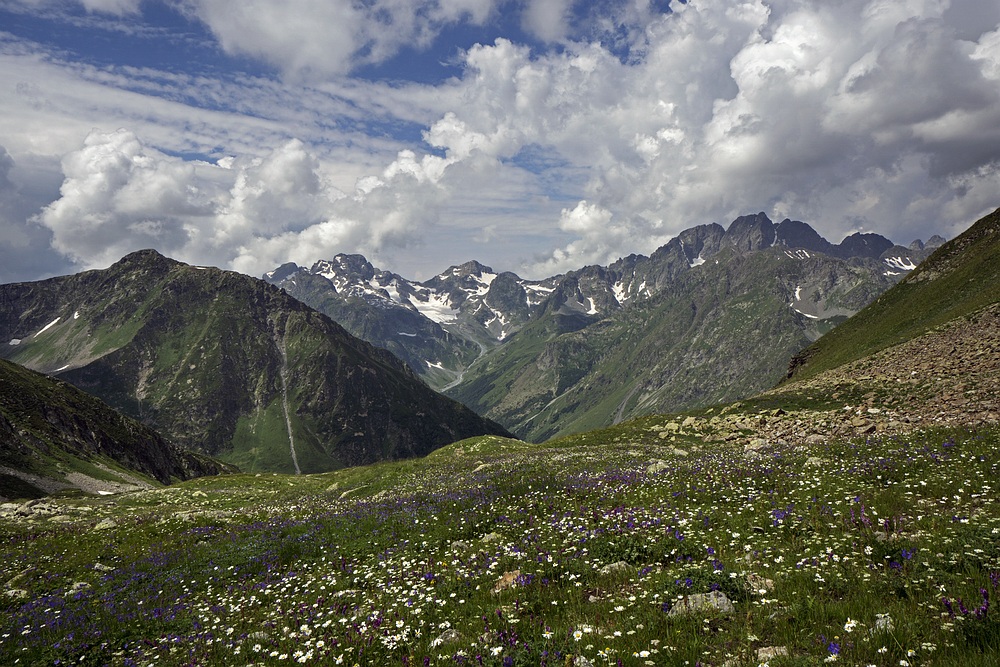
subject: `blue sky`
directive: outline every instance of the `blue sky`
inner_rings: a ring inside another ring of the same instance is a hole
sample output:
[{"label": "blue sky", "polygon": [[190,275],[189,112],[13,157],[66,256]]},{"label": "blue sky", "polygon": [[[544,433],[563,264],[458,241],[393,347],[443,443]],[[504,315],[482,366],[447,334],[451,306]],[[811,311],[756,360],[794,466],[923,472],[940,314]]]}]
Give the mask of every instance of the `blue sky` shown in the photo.
[{"label": "blue sky", "polygon": [[790,217],[807,221],[834,242],[855,231],[878,231],[903,244],[938,233],[951,237],[1000,203],[1000,5],[972,0],[693,0],[686,4],[656,0],[367,0],[258,0],[252,4],[234,0],[0,0],[0,283],[108,266],[129,251],[151,246],[182,261],[220,266],[258,275],[288,260],[307,265],[340,252],[361,252],[377,265],[420,279],[472,258],[529,277],[542,277],[636,252],[649,253],[684,228],[763,210],[775,220]]}]

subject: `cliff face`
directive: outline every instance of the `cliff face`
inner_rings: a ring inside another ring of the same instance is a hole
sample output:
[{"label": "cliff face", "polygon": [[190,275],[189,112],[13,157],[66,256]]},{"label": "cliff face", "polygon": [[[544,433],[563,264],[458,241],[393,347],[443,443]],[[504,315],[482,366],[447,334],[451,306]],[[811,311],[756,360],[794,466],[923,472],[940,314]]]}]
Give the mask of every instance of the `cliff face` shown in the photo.
[{"label": "cliff face", "polygon": [[425,454],[437,447],[468,436],[507,432],[428,388],[391,354],[353,337],[337,324],[273,286],[236,273],[188,266],[145,250],[128,256],[108,269],[34,283],[0,286],[0,339],[8,340],[3,356],[61,378],[107,401],[110,405],[150,425],[181,446],[224,458],[246,470],[314,472],[381,460]]}]

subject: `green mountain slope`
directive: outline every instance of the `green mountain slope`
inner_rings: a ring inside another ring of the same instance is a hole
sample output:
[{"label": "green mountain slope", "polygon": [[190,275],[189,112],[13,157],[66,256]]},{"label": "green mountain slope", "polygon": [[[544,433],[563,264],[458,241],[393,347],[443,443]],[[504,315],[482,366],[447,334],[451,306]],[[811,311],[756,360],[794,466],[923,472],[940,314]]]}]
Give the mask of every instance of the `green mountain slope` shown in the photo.
[{"label": "green mountain slope", "polygon": [[151,429],[117,412],[101,401],[65,383],[0,359],[0,498],[38,497],[57,490],[70,488],[103,489],[135,488],[157,482],[165,484],[198,476],[219,474],[231,470],[217,462],[172,445]]},{"label": "green mountain slope", "polygon": [[787,359],[893,284],[878,261],[861,258],[841,259],[817,253],[794,252],[776,247],[744,252],[725,246],[706,262],[690,268],[681,243],[673,243],[639,269],[647,272],[646,285],[657,285],[656,293],[597,318],[579,310],[571,295],[577,291],[576,284],[595,280],[600,269],[585,269],[578,277],[572,273],[549,299],[547,310],[496,350],[482,358],[448,394],[532,441],[596,428],[641,415],[682,410],[733,400],[771,387],[784,375]]},{"label": "green mountain slope", "polygon": [[438,446],[472,435],[507,432],[428,388],[391,354],[354,338],[328,318],[264,282],[235,273],[184,265],[147,250],[130,255],[108,269],[34,283],[0,285],[0,353],[9,359],[65,379],[152,426],[178,445],[218,456],[244,469],[313,472],[374,461],[426,454]]},{"label": "green mountain slope", "polygon": [[788,377],[806,378],[915,337],[945,322],[971,313],[1000,300],[1000,208],[975,223],[967,231],[938,249],[897,285],[850,319],[795,356],[788,371]]}]

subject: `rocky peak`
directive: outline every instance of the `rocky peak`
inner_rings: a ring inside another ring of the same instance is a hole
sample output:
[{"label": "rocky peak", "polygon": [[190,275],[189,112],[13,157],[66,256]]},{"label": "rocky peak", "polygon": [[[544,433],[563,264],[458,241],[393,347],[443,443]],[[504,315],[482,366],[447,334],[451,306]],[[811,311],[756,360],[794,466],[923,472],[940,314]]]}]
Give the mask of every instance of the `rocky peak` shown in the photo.
[{"label": "rocky peak", "polygon": [[315,263],[310,271],[315,274],[321,275],[329,279],[344,278],[351,280],[370,281],[379,271],[361,254],[338,254],[331,260],[321,260]]},{"label": "rocky peak", "polygon": [[838,255],[845,258],[854,257],[865,257],[873,259],[877,259],[894,245],[890,240],[878,234],[872,233],[855,233],[845,238],[836,248]]},{"label": "rocky peak", "polygon": [[274,284],[278,284],[289,278],[302,269],[298,265],[292,262],[288,262],[271,271],[264,274],[263,279]]},{"label": "rocky peak", "polygon": [[764,249],[773,246],[775,239],[775,226],[765,213],[761,212],[755,215],[741,216],[732,222],[722,240],[722,244],[732,247],[741,252],[746,252]]},{"label": "rocky peak", "polygon": [[807,223],[786,218],[776,226],[776,244],[792,248],[799,248],[833,255],[833,246]]}]

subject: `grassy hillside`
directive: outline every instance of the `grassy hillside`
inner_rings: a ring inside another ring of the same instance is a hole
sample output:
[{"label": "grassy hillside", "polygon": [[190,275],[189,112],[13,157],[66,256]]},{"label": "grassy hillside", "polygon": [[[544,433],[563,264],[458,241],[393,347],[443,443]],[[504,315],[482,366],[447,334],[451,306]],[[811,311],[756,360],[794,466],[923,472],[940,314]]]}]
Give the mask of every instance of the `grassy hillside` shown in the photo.
[{"label": "grassy hillside", "polygon": [[173,443],[223,459],[247,471],[316,472],[381,460],[421,455],[457,439],[486,433],[507,434],[502,428],[483,419],[465,407],[432,391],[393,355],[349,335],[342,327],[271,285],[237,273],[182,264],[150,251],[139,251],[108,268],[45,281],[0,286],[0,355],[70,382],[164,434]]},{"label": "grassy hillside", "polygon": [[[747,455],[742,443],[705,447],[701,437],[660,437],[670,431],[667,418],[650,419],[541,446],[464,442],[422,459],[295,478],[278,475],[222,477],[104,499],[66,500],[23,510],[28,516],[0,519],[0,580],[7,582],[0,603],[0,661],[4,664],[247,664],[471,665],[724,665],[817,665],[831,659],[858,665],[993,665],[1000,648],[1000,541],[1000,504],[991,501],[1000,466],[998,429],[935,429],[902,436],[826,441],[810,447],[775,446]],[[734,607],[681,612],[709,593]]]},{"label": "grassy hillside", "polygon": [[973,312],[1000,300],[1000,208],[977,222],[964,233],[938,249],[906,278],[853,317],[824,336],[794,358],[789,375],[798,378],[806,378],[888,347],[913,338],[947,321]]},{"label": "grassy hillside", "polygon": [[147,427],[120,414],[104,403],[70,385],[0,359],[0,498],[35,498],[54,492],[84,488],[94,492],[98,489],[124,490],[169,483],[197,476],[223,472],[226,467],[203,456],[180,450]]}]

